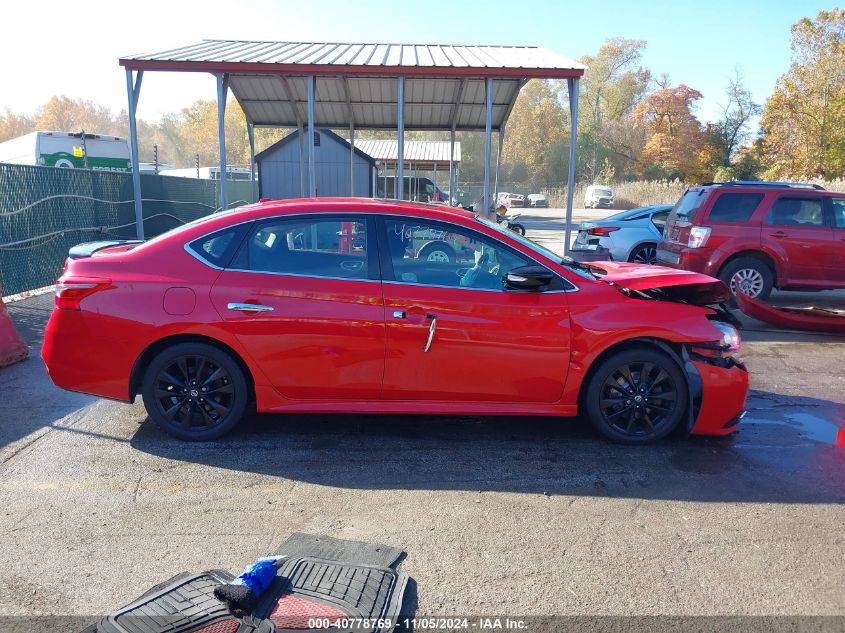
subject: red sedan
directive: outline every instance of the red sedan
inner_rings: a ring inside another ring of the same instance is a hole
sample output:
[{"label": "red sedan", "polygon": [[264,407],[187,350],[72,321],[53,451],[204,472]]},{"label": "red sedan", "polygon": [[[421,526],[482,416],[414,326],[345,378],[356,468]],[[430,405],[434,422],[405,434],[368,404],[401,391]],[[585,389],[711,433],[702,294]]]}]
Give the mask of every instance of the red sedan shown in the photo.
[{"label": "red sedan", "polygon": [[208,216],[145,242],[101,242],[74,247],[57,286],[55,309],[48,324],[42,354],[52,380],[62,388],[130,402],[141,393],[150,418],[170,434],[189,441],[218,438],[237,424],[251,404],[260,412],[338,412],[574,416],[582,410],[601,433],[615,441],[647,444],[675,431],[720,435],[734,432],[742,415],[748,384],[747,370],[735,357],[740,341],[727,313],[705,306],[725,300],[729,292],[722,282],[698,273],[624,263],[576,264],[492,222],[461,210],[410,203],[349,199],[312,199],[268,202]]}]

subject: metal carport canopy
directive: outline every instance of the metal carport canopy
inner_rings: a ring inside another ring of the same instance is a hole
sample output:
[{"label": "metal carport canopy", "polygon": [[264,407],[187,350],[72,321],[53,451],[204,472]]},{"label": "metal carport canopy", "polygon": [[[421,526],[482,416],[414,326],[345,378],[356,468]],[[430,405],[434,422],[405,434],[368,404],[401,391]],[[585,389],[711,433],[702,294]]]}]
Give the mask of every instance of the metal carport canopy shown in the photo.
[{"label": "metal carport canopy", "polygon": [[[577,84],[586,67],[571,59],[537,47],[357,43],[317,43],[226,40],[204,40],[198,43],[160,52],[132,55],[119,59],[126,71],[129,96],[130,134],[133,139],[133,170],[137,162],[134,119],[143,71],[206,72],[217,75],[222,150],[226,150],[221,126],[226,94],[230,88],[245,113],[251,140],[254,126],[350,129],[354,141],[354,129],[397,129],[400,148],[405,130],[450,131],[482,131],[486,131],[485,201],[489,201],[490,132],[497,129],[502,139],[505,125],[523,84],[530,79],[568,79],[572,117],[577,120]],[[572,125],[570,173],[574,167],[575,132],[577,125]],[[402,188],[402,165],[400,160],[397,177],[399,196]],[[309,147],[309,167],[313,164]],[[568,217],[572,207],[568,200]]]}]

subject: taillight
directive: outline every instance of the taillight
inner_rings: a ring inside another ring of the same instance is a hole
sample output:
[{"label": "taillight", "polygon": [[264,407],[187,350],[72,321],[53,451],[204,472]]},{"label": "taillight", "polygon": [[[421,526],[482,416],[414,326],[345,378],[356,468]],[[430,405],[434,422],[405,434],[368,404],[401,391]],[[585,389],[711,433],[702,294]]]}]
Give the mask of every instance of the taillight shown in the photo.
[{"label": "taillight", "polygon": [[111,284],[111,280],[102,278],[69,276],[61,278],[57,282],[55,294],[55,307],[63,309],[79,310],[81,301],[85,298],[99,291],[109,287]]},{"label": "taillight", "polygon": [[704,227],[694,226],[690,229],[688,241],[688,247],[693,248],[704,247],[711,233],[711,227]]},{"label": "taillight", "polygon": [[587,235],[600,236],[604,236],[612,232],[619,230],[619,227],[595,227],[587,230]]}]

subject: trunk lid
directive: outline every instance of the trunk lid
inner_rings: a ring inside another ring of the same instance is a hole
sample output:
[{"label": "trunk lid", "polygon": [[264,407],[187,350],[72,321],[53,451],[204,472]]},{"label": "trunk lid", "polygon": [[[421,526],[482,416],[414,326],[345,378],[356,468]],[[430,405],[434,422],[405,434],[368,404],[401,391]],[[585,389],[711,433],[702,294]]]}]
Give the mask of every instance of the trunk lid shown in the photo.
[{"label": "trunk lid", "polygon": [[626,290],[645,294],[653,298],[688,303],[701,306],[723,303],[730,297],[730,291],[726,285],[718,279],[700,273],[660,266],[622,262],[608,262],[591,262],[587,265],[598,275],[600,280]]},{"label": "trunk lid", "polygon": [[112,254],[127,251],[144,242],[138,240],[111,240],[107,241],[101,241],[84,243],[76,245],[70,248],[68,254],[69,259],[82,259],[91,257],[97,254]]}]

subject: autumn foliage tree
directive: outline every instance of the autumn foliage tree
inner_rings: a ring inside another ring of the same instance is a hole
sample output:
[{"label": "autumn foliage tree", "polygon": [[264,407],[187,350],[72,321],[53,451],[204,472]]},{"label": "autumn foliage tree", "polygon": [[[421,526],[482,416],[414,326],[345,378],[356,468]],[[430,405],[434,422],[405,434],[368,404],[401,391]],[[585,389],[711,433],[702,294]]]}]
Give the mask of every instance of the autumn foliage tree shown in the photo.
[{"label": "autumn foliage tree", "polygon": [[693,112],[695,102],[702,98],[701,93],[683,84],[670,87],[667,81],[664,86],[647,95],[634,109],[634,123],[645,130],[648,136],[640,158],[646,169],[646,176],[662,178],[685,178],[700,179],[708,177],[704,173],[702,152],[706,144],[706,137],[700,123]]},{"label": "autumn foliage tree", "polygon": [[761,124],[763,131],[763,159],[767,166],[766,175],[773,178],[814,178],[832,179],[845,176],[845,9],[834,9],[820,12],[815,19],[804,18],[792,26],[792,61],[789,71],[780,78],[773,94],[766,103]]},{"label": "autumn foliage tree", "polygon": [[503,154],[505,176],[510,180],[545,184],[562,180],[565,167],[562,148],[567,146],[567,118],[555,83],[542,80],[532,80],[526,84],[516,102],[507,126]]}]

